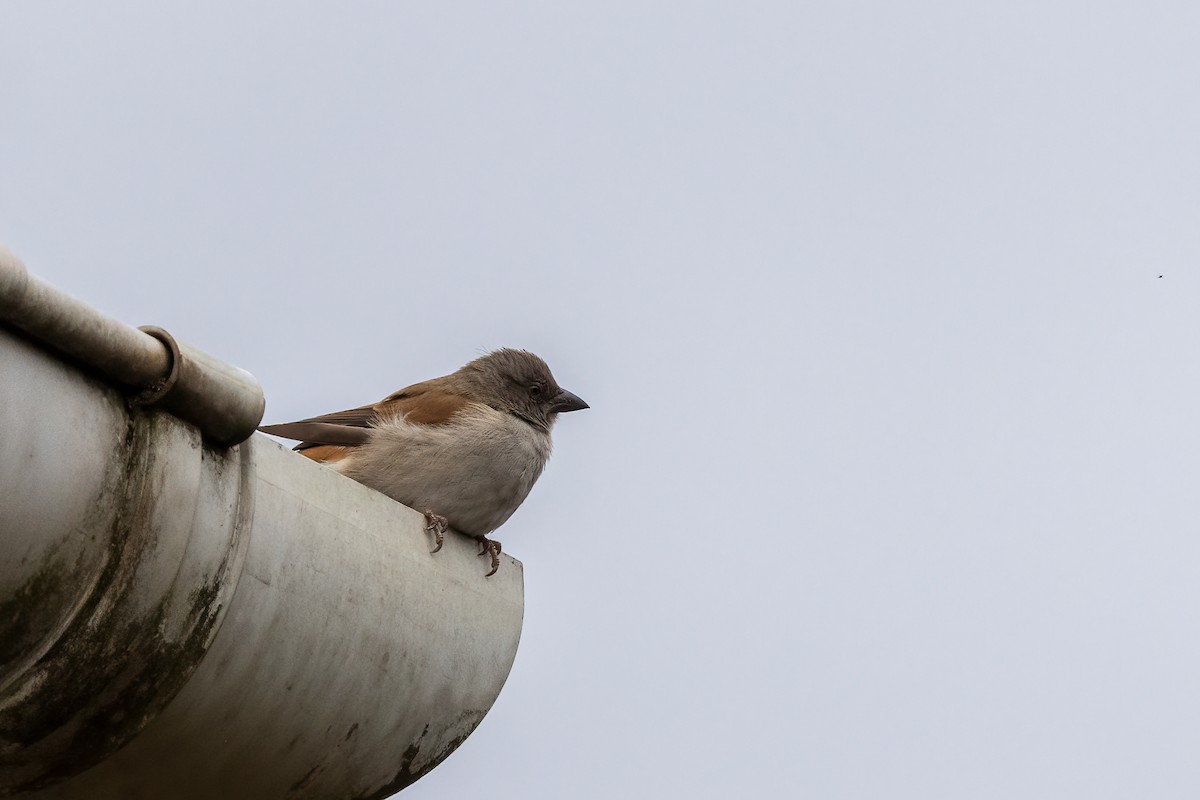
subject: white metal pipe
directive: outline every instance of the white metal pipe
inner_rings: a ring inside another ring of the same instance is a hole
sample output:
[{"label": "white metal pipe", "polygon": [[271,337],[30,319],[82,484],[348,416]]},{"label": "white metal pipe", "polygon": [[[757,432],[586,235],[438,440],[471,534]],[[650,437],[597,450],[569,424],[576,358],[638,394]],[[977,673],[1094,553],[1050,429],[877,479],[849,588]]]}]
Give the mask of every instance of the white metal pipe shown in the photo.
[{"label": "white metal pipe", "polygon": [[436,767],[474,728],[496,699],[515,657],[523,613],[522,567],[509,557],[491,579],[473,541],[452,534],[436,555],[420,514],[257,435],[233,448],[206,443],[197,428],[158,410],[130,407],[116,390],[0,326],[0,795],[57,800],[120,798],[383,798]]}]

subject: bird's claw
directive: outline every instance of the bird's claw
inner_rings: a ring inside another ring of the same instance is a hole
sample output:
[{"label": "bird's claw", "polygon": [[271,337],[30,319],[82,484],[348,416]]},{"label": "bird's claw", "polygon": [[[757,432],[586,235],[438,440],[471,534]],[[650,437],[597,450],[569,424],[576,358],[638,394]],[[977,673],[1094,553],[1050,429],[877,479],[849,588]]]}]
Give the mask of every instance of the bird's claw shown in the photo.
[{"label": "bird's claw", "polygon": [[480,546],[479,556],[490,554],[491,560],[491,569],[484,577],[489,577],[496,573],[500,564],[500,555],[502,546],[499,541],[489,539],[481,535],[478,539]]},{"label": "bird's claw", "polygon": [[444,535],[449,527],[447,518],[437,514],[429,510],[423,512],[426,522],[425,530],[434,534],[435,546],[431,553],[437,553],[442,549],[444,542]]}]

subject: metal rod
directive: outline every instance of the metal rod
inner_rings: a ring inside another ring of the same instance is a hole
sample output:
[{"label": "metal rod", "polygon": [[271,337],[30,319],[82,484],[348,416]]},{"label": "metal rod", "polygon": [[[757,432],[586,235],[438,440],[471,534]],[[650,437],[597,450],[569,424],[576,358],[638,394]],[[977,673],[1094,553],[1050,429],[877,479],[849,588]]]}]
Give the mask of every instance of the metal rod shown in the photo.
[{"label": "metal rod", "polygon": [[136,390],[135,403],[159,406],[198,427],[209,440],[225,445],[233,445],[249,437],[260,422],[266,404],[261,389],[251,374],[176,340],[168,332],[155,328],[150,334],[120,322],[32,276],[18,258],[0,244],[0,320],[16,327],[44,345],[69,357],[127,391]]}]

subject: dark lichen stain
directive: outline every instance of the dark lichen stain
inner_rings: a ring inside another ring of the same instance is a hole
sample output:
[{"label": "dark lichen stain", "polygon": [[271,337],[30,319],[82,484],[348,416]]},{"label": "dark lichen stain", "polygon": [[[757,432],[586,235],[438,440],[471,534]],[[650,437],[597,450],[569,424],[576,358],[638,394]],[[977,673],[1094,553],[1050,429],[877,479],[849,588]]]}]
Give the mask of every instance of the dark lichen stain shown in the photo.
[{"label": "dark lichen stain", "polygon": [[420,751],[422,741],[430,729],[428,722],[419,737],[402,752],[400,760],[400,767],[390,780],[382,787],[367,794],[355,796],[354,800],[382,800],[404,789],[431,771],[456,750],[475,729],[482,720],[487,711],[464,711],[459,717],[454,726],[465,725],[466,731],[455,738],[442,748],[419,769],[413,770],[412,765]]},{"label": "dark lichen stain", "polygon": [[299,780],[289,788],[289,797],[308,788],[315,779],[321,772],[323,764],[319,763],[313,767]]},{"label": "dark lichen stain", "polygon": [[61,613],[61,598],[74,587],[69,586],[71,575],[67,567],[48,553],[41,568],[36,572],[8,598],[0,602],[0,672],[24,655],[41,640],[53,626]]},{"label": "dark lichen stain", "polygon": [[[466,725],[466,732],[453,739],[418,770],[413,770],[411,766],[421,752],[423,741],[432,726],[428,722],[416,740],[407,746],[400,755],[398,770],[384,786],[364,793],[353,795],[352,800],[382,800],[410,785],[433,769],[461,745],[482,719],[485,711],[468,711],[463,713],[451,727]],[[297,799],[306,796],[305,792],[314,784],[329,760],[327,756],[290,787],[288,797]],[[358,730],[358,723],[353,723],[343,741],[349,740]]]},{"label": "dark lichen stain", "polygon": [[[153,506],[154,451],[146,443],[154,438],[154,426],[141,411],[133,413],[131,451],[127,455],[122,503],[110,530],[106,562],[95,587],[61,636],[22,677],[17,689],[25,695],[0,709],[0,796],[42,789],[83,771],[126,743],[174,697],[201,659],[220,610],[218,580],[199,588],[188,597],[186,636],[177,642],[164,639],[160,629],[168,611],[166,601],[140,614],[131,594],[142,556],[155,546],[154,532],[146,522]],[[22,596],[26,612],[53,575],[35,576]]]},{"label": "dark lichen stain", "polygon": [[465,741],[469,732],[454,739],[433,758],[418,770],[412,771],[411,765],[420,751],[419,741],[406,748],[401,757],[400,768],[389,782],[376,791],[357,800],[382,800],[402,790],[418,780],[438,765]]},{"label": "dark lichen stain", "polygon": [[390,781],[381,788],[368,795],[360,796],[354,800],[381,800],[401,790],[414,782],[430,770],[455,748],[457,743],[450,747],[443,756],[426,768],[414,773],[410,768],[420,751],[422,741],[429,731],[431,725],[427,723],[415,742],[409,745],[403,752],[400,759],[400,768]]},{"label": "dark lichen stain", "polygon": [[125,448],[132,449],[134,444],[137,431],[137,426],[138,414],[132,406],[127,403],[127,408],[129,412],[125,438]]},{"label": "dark lichen stain", "polygon": [[[297,798],[305,796],[304,793],[324,771],[327,764],[331,758],[335,758],[338,751],[355,736],[359,728],[359,723],[355,722],[348,729],[342,741],[330,751],[324,757],[289,788],[287,798]],[[289,751],[300,737],[296,738],[288,746]],[[326,734],[332,730],[332,725],[326,728]]]}]

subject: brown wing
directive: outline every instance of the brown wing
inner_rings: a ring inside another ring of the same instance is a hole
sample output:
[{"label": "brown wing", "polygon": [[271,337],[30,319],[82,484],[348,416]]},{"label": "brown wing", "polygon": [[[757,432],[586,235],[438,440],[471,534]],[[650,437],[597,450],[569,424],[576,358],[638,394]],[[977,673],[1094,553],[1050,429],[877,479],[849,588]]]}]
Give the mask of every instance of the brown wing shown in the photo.
[{"label": "brown wing", "polygon": [[261,426],[259,430],[269,434],[301,441],[294,449],[301,450],[321,445],[355,446],[364,443],[369,437],[369,428],[377,417],[376,406],[372,405],[333,413],[284,424]]},{"label": "brown wing", "polygon": [[322,461],[337,460],[347,455],[336,451],[366,443],[370,435],[370,430],[379,420],[402,415],[411,422],[421,424],[443,424],[470,402],[466,397],[445,390],[443,377],[411,386],[394,393],[384,400],[372,405],[332,413],[294,422],[260,427],[260,431],[285,438],[302,440],[294,449],[300,451],[321,447],[321,453],[309,452],[303,454]]},{"label": "brown wing", "polygon": [[468,405],[472,401],[462,395],[448,391],[444,385],[446,379],[440,378],[414,385],[398,391],[374,406],[381,419],[401,415],[412,423],[434,425],[446,423],[459,411]]}]

